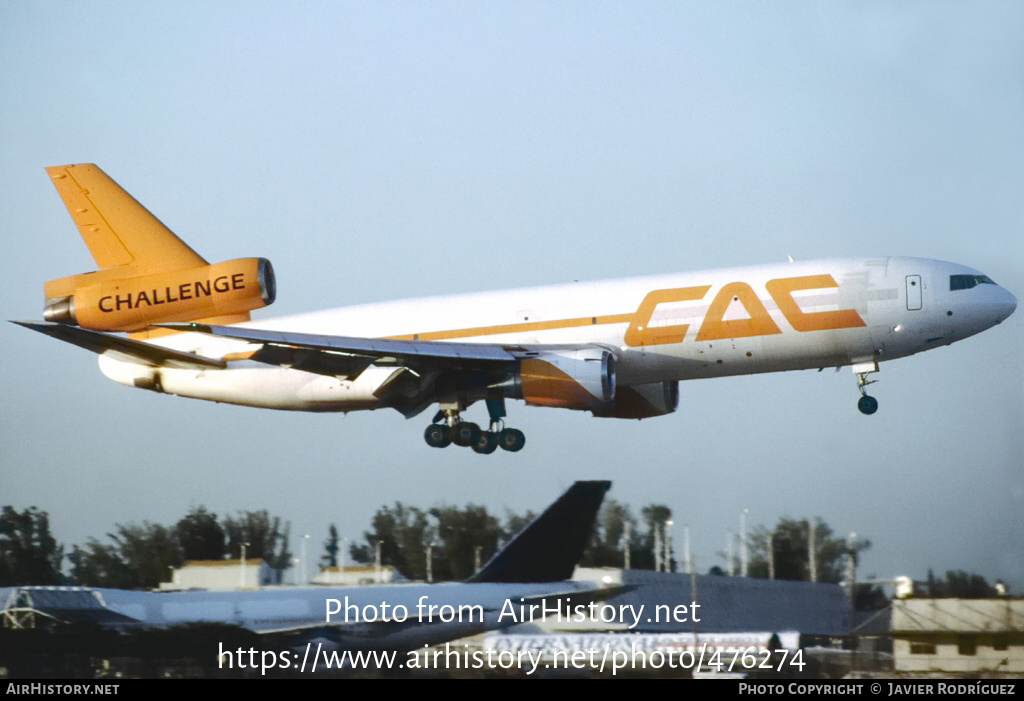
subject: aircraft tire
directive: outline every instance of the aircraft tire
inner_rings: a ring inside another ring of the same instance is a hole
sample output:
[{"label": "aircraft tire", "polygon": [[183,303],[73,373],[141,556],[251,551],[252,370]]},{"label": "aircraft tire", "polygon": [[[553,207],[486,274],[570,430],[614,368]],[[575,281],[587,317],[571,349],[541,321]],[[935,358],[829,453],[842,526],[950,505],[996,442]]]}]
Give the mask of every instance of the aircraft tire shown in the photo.
[{"label": "aircraft tire", "polygon": [[480,440],[481,430],[477,424],[469,422],[458,422],[452,429],[452,440],[457,445],[465,447],[473,446]]},{"label": "aircraft tire", "polygon": [[868,395],[863,395],[858,402],[858,408],[860,412],[866,415],[874,414],[878,408],[878,402],[875,398]]},{"label": "aircraft tire", "polygon": [[498,448],[498,435],[493,432],[487,431],[481,433],[480,439],[472,445],[474,451],[481,454],[491,454]]},{"label": "aircraft tire", "polygon": [[448,427],[440,424],[431,424],[426,429],[424,435],[424,439],[429,446],[439,448],[447,447],[452,441],[451,431]]},{"label": "aircraft tire", "polygon": [[522,431],[516,429],[508,428],[501,431],[498,435],[498,443],[502,449],[511,452],[517,452],[523,448],[525,444],[525,436]]}]

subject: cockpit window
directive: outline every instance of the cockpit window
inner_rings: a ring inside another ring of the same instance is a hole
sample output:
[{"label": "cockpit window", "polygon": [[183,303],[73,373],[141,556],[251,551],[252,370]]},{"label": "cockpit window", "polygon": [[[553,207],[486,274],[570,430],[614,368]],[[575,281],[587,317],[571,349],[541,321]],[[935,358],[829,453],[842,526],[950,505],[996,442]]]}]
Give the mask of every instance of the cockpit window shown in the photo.
[{"label": "cockpit window", "polygon": [[988,277],[984,275],[964,274],[950,275],[950,291],[970,289],[980,284],[997,284]]}]

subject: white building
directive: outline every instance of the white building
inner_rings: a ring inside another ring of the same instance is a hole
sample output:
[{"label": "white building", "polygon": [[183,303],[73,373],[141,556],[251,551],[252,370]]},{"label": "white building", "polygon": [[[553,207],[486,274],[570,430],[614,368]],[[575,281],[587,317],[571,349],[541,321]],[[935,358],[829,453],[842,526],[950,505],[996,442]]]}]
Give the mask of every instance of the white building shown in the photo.
[{"label": "white building", "polygon": [[894,666],[897,672],[938,672],[976,675],[980,673],[1007,674],[1024,674],[1024,599],[897,599],[892,601],[892,625]]},{"label": "white building", "polygon": [[193,589],[216,590],[256,589],[273,584],[276,580],[274,571],[263,559],[247,558],[244,562],[240,559],[187,561],[183,566],[172,570],[172,579],[170,583],[161,583],[160,590],[182,590]]},{"label": "white building", "polygon": [[393,566],[383,566],[379,568],[369,564],[369,566],[323,567],[318,574],[313,577],[312,583],[316,585],[339,586],[354,586],[407,581]]}]

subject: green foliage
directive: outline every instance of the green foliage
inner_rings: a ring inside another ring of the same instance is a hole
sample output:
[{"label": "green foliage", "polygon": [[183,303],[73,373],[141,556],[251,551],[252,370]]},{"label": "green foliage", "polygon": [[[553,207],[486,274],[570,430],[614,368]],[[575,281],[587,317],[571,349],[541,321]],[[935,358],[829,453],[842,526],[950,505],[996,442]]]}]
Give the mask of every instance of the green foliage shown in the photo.
[{"label": "green foliage", "polygon": [[354,543],[349,550],[354,562],[369,564],[374,563],[376,547],[380,543],[382,565],[393,566],[409,579],[422,580],[426,578],[426,554],[428,546],[433,545],[432,565],[434,581],[462,580],[474,574],[478,551],[481,565],[497,551],[499,540],[518,530],[518,526],[533,517],[508,516],[506,528],[502,528],[495,517],[491,516],[484,507],[470,504],[463,508],[444,506],[426,511],[397,502],[391,507],[381,507],[373,517],[371,530],[364,533],[364,543]]},{"label": "green foliage", "polygon": [[325,554],[321,557],[321,566],[328,567],[338,567],[338,554],[340,550],[339,540],[339,534],[336,525],[332,523],[329,527],[329,533],[328,538],[324,543]]},{"label": "green foliage", "polygon": [[[426,579],[426,554],[428,545],[433,544],[432,568],[434,581],[464,580],[475,572],[477,556],[482,566],[499,548],[500,544],[522,530],[535,517],[531,512],[523,515],[508,513],[503,525],[483,507],[469,504],[463,508],[444,506],[425,511],[399,502],[390,507],[381,507],[374,515],[370,530],[363,533],[363,542],[350,545],[350,554],[355,563],[374,564],[376,545],[380,542],[382,566],[394,566],[408,579],[421,580]],[[646,531],[638,533],[637,521],[627,506],[609,499],[598,514],[596,527],[580,563],[584,566],[623,567],[623,546],[629,532],[633,568],[653,568],[655,533],[672,514],[665,505],[649,505],[642,510]]]},{"label": "green foliage", "polygon": [[178,521],[175,527],[175,532],[185,560],[213,560],[223,558],[225,552],[226,536],[223,528],[217,520],[217,515],[209,512],[202,505],[190,511],[185,517]]},{"label": "green foliage", "polygon": [[289,523],[282,530],[280,519],[269,515],[267,511],[239,512],[238,517],[225,519],[222,524],[203,507],[197,507],[171,527],[145,522],[141,525],[117,525],[115,531],[107,535],[109,543],[90,538],[84,547],[75,547],[69,556],[72,566],[72,578],[75,584],[128,589],[148,589],[170,580],[171,568],[179,567],[187,560],[219,560],[227,556],[240,557],[241,543],[248,543],[246,558],[262,558],[279,573],[290,566],[291,555],[288,548]]},{"label": "green foliage", "polygon": [[130,589],[156,588],[163,581],[169,581],[171,568],[180,566],[183,562],[182,553],[173,529],[161,525],[145,522],[141,525],[117,525],[115,533],[107,534],[112,544],[103,544],[90,537],[86,549],[75,547],[69,558],[72,563],[72,577],[76,583],[82,585]]},{"label": "green foliage", "polygon": [[50,531],[47,513],[31,507],[20,513],[9,506],[4,506],[0,515],[0,585],[53,585],[62,584],[61,565],[63,558],[63,547],[58,546]]},{"label": "green foliage", "polygon": [[653,562],[653,555],[649,552],[641,555],[642,548],[637,545],[637,523],[628,506],[622,504],[614,500],[608,499],[602,505],[589,543],[580,562],[581,567],[623,567],[625,560],[624,550],[627,545],[631,548],[631,567],[636,567],[636,557]]},{"label": "green foliage", "polygon": [[231,558],[241,558],[241,544],[246,543],[246,558],[262,558],[274,569],[280,572],[291,566],[292,555],[289,548],[290,523],[286,523],[282,530],[280,517],[271,517],[265,509],[258,511],[241,511],[236,518],[225,518],[223,527],[228,540],[227,551]]},{"label": "green foliage", "polygon": [[[656,547],[660,545],[661,555],[664,554],[664,541],[665,525],[671,518],[671,509],[665,505],[657,504],[649,504],[641,509],[641,516],[645,529],[639,540],[638,546],[634,551],[631,564],[633,569],[654,569],[659,559],[655,552]],[[675,571],[675,567],[670,565],[670,571]]]},{"label": "green foliage", "polygon": [[934,598],[987,598],[996,596],[997,592],[994,586],[990,585],[983,576],[961,570],[952,570],[946,572],[945,580],[936,580],[931,570],[928,571],[927,596]]},{"label": "green foliage", "polygon": [[[768,578],[770,574],[768,555],[770,545],[774,556],[774,575],[776,579],[787,580],[809,581],[811,577],[809,551],[811,523],[807,519],[797,520],[782,518],[772,530],[759,526],[749,537],[750,558],[748,572],[751,577]],[[852,549],[846,539],[834,537],[831,528],[819,519],[815,519],[814,536],[816,558],[817,582],[836,583],[845,580],[847,564],[846,555],[852,551],[856,559],[858,551],[869,548],[870,541],[862,540],[854,544]]]},{"label": "green foliage", "polygon": [[406,577],[412,579],[421,579],[425,577],[425,545],[429,542],[427,516],[423,511],[415,507],[408,507],[397,501],[393,507],[380,507],[373,517],[370,531],[364,532],[365,544],[353,544],[350,549],[351,556],[356,562],[371,564],[375,562],[378,542],[380,547],[382,565],[395,567]]}]

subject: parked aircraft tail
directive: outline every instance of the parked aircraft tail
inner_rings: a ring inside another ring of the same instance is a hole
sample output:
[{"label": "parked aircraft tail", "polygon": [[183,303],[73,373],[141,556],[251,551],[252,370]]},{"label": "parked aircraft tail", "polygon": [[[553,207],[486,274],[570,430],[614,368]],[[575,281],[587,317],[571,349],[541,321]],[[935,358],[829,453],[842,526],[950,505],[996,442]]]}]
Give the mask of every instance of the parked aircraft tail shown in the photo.
[{"label": "parked aircraft tail", "polygon": [[590,538],[596,516],[605,495],[611,485],[611,481],[580,481],[575,483],[555,502],[514,537],[485,564],[468,582],[521,583],[539,583],[569,580]]}]

